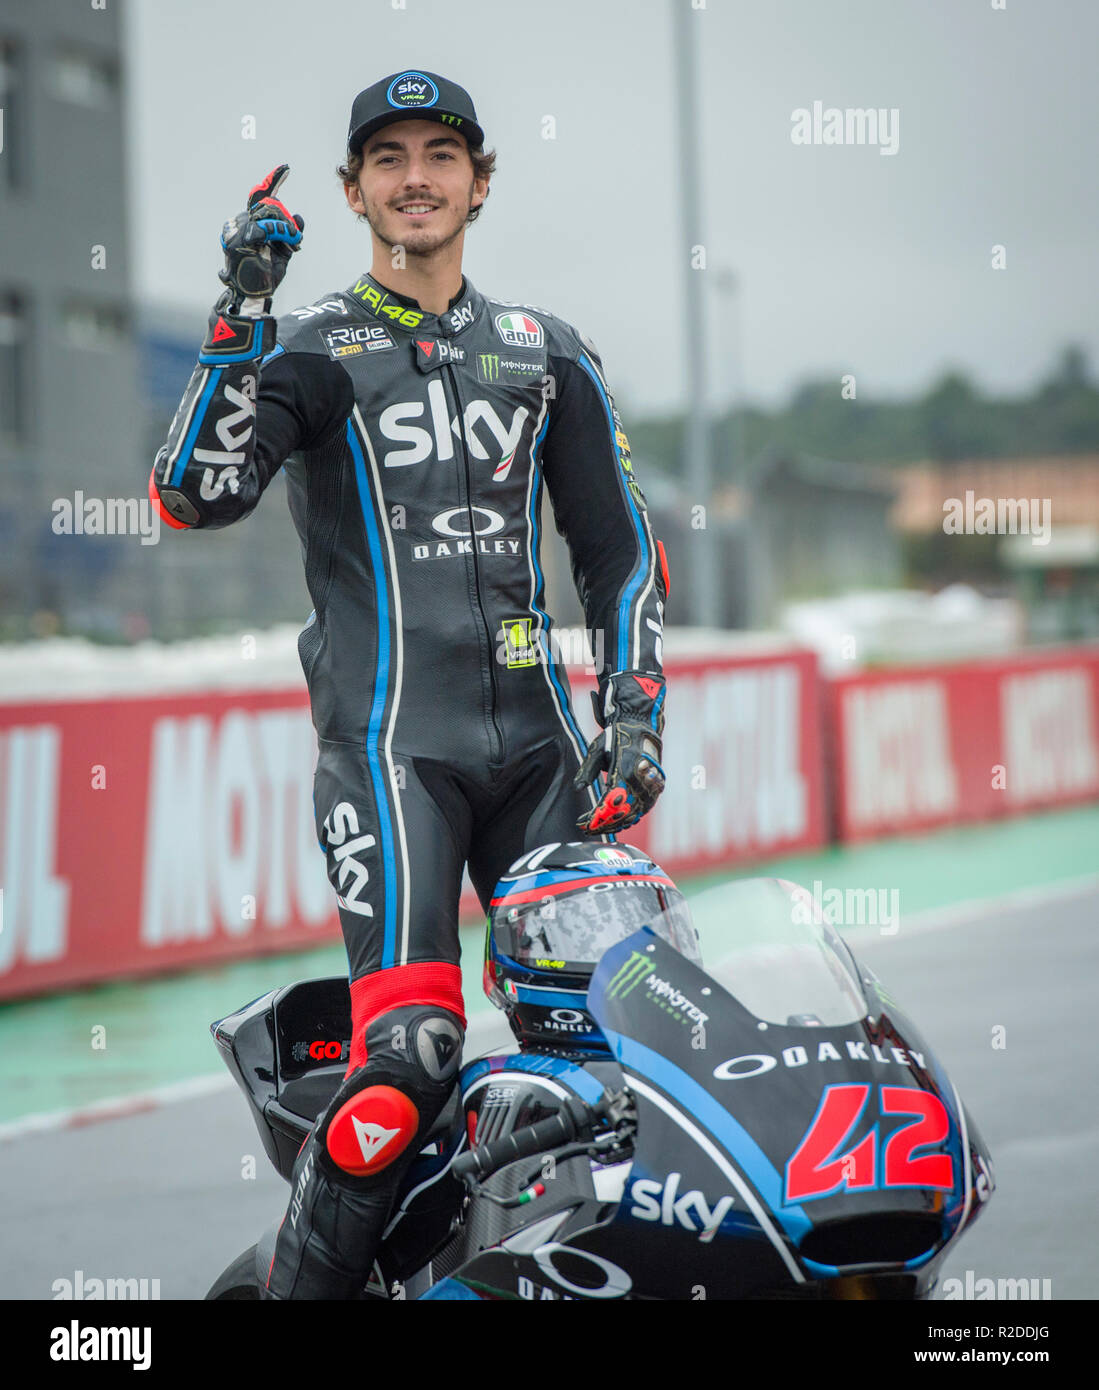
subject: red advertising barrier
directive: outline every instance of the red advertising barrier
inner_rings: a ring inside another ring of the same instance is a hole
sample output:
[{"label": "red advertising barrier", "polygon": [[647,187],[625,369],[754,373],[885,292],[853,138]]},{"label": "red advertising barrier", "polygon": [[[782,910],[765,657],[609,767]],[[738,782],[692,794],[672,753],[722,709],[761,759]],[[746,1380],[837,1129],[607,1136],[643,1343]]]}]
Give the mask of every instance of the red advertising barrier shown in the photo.
[{"label": "red advertising barrier", "polygon": [[[312,799],[315,741],[304,691],[268,690],[233,694],[145,696],[0,707],[0,998],[338,940],[335,898],[316,837]],[[668,664],[667,790],[649,817],[623,837],[647,848],[673,876],[819,844],[825,834],[816,658],[800,652]],[[574,709],[587,734],[594,732],[584,674],[573,674]]]},{"label": "red advertising barrier", "polygon": [[911,667],[844,677],[828,683],[829,743],[833,758],[836,828],[839,838],[848,840],[1003,816],[1029,809],[1091,799],[1099,795],[1099,649],[1087,647],[948,666]]},{"label": "red advertising barrier", "polygon": [[0,997],[308,944],[333,936],[335,903],[315,834],[312,803],[313,732],[305,697],[280,691],[236,696],[179,696],[0,707],[0,803],[4,916],[0,942]]},{"label": "red advertising barrier", "polygon": [[[649,852],[672,876],[716,870],[732,864],[821,845],[825,837],[825,810],[822,768],[820,687],[816,656],[805,651],[782,654],[667,663],[667,720],[662,751],[667,787],[651,813],[621,837]],[[587,691],[595,686],[590,678],[572,676],[575,708],[589,738],[595,732]]]}]

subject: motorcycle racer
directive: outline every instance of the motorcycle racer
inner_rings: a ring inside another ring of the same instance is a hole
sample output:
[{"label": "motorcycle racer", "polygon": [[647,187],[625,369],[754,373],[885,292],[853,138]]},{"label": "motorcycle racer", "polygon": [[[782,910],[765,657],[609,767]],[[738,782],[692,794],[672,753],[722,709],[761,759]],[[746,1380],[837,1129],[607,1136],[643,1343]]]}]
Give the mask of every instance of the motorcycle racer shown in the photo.
[{"label": "motorcycle racer", "polygon": [[[483,296],[461,272],[465,231],[487,199],[493,164],[469,94],[438,74],[405,70],[371,86],[354,99],[342,178],[349,207],[370,225],[372,271],[275,321],[271,301],[305,228],[277,197],[288,168],[274,169],[222,231],[225,291],[214,308],[196,368],[150,476],[150,494],[166,523],[178,529],[223,527],[246,517],[282,466],[315,610],[298,641],[318,739],[315,812],[348,952],[353,1035],[347,1076],[300,1152],[265,1292],[273,1298],[348,1298],[364,1286],[397,1184],[445,1103],[457,1072],[465,1029],[456,912],[465,866],[484,907],[508,864],[537,846],[611,834],[637,822],[660,795],[664,692],[661,635],[668,576],[597,351],[575,329],[544,309]],[[596,646],[600,734],[586,749],[553,642],[539,557],[542,488],[570,550],[573,575]]]}]

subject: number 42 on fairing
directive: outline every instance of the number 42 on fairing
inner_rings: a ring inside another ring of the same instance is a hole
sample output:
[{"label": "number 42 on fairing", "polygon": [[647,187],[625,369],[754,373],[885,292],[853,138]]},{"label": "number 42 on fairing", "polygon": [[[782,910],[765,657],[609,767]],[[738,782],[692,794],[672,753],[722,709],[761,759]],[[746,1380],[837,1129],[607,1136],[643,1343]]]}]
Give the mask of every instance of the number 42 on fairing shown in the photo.
[{"label": "number 42 on fairing", "polygon": [[947,1152],[916,1154],[916,1150],[944,1144],[950,1133],[950,1118],[944,1104],[935,1094],[911,1087],[880,1085],[880,1115],[907,1115],[915,1118],[893,1131],[881,1145],[877,1123],[857,1144],[845,1149],[864,1112],[873,1087],[868,1084],[837,1084],[826,1088],[812,1122],[785,1168],[784,1202],[797,1203],[832,1195],[841,1191],[868,1191],[882,1188],[915,1187],[951,1191],[955,1183],[955,1159]]}]

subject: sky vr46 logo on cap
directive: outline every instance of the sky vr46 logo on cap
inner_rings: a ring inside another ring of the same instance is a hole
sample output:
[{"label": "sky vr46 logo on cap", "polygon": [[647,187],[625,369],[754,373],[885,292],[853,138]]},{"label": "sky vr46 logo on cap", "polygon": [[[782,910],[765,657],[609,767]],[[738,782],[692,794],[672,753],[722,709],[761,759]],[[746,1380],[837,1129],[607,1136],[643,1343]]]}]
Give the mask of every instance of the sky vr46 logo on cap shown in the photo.
[{"label": "sky vr46 logo on cap", "polygon": [[400,74],[391,84],[387,91],[387,100],[392,107],[412,108],[430,107],[438,101],[439,93],[434,83],[428,77],[418,72],[411,71]]},{"label": "sky vr46 logo on cap", "polygon": [[533,347],[542,347],[544,339],[542,325],[528,314],[517,312],[506,312],[496,316],[494,321],[498,332],[503,341],[510,346]]}]

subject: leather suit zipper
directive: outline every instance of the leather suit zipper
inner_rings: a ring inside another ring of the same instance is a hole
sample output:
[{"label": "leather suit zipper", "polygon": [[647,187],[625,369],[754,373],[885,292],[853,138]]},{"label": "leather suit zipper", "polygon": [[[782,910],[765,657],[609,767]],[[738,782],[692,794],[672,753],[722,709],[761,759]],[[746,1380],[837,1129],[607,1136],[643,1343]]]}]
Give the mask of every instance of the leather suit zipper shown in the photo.
[{"label": "leather suit zipper", "polygon": [[471,549],[478,606],[487,642],[487,655],[492,695],[490,708],[491,730],[496,742],[495,762],[503,761],[504,745],[503,735],[497,717],[499,697],[495,668],[495,656],[494,635],[489,626],[483,603],[477,544],[478,539],[472,505],[472,480],[464,424],[464,413],[453,368],[448,362],[443,368],[447,375],[460,424],[459,443],[463,462],[466,486],[466,505],[470,526]]}]

